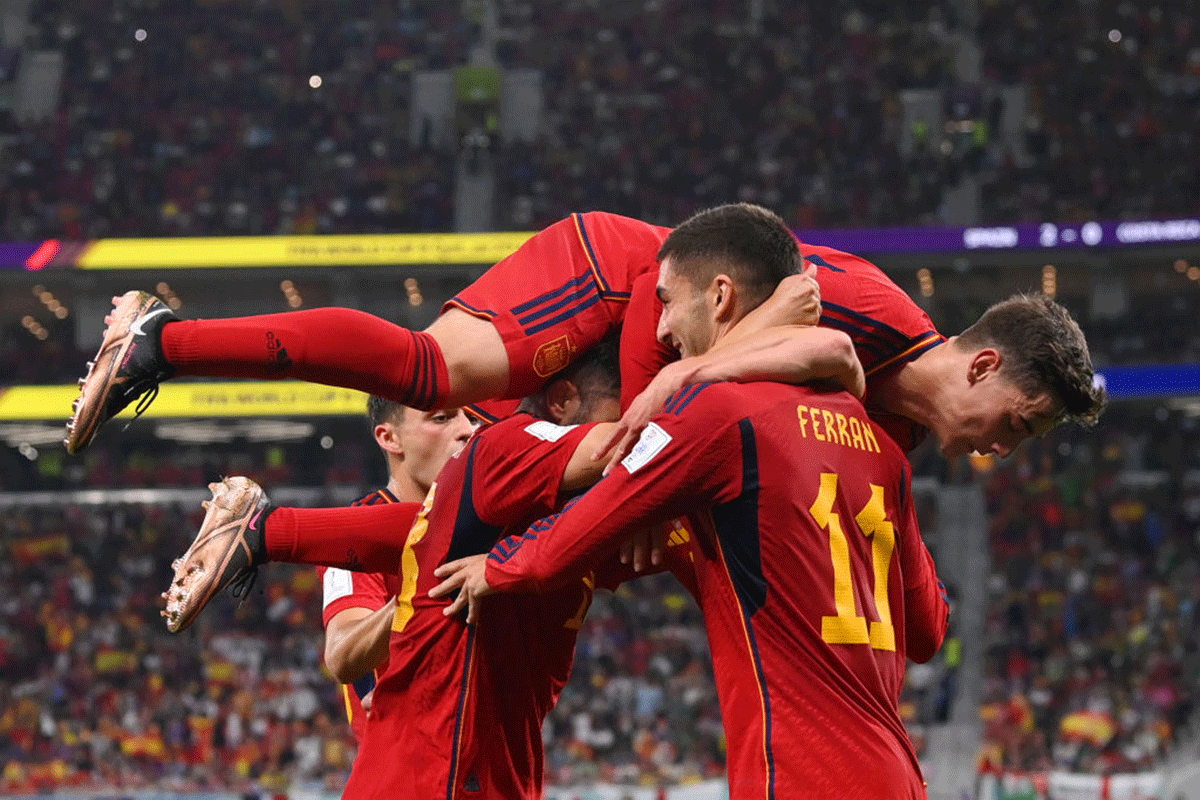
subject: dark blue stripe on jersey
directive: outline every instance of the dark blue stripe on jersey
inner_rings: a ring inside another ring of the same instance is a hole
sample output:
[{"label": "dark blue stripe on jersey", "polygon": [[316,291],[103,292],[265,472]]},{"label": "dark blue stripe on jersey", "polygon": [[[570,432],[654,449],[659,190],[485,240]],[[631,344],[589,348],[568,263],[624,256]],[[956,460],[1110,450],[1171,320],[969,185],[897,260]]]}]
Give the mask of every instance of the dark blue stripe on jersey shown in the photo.
[{"label": "dark blue stripe on jersey", "polygon": [[[852,323],[822,314],[819,324],[824,327],[840,330],[848,334],[851,338],[857,351],[861,349],[870,352],[874,357],[874,362],[880,361],[896,352],[896,348],[888,346],[882,350],[879,344],[869,341],[865,338],[867,334],[860,328]],[[869,368],[869,364],[864,363],[864,368]]]},{"label": "dark blue stripe on jersey", "polygon": [[670,397],[664,407],[664,412],[669,413],[673,413],[676,406],[684,400],[684,398],[696,390],[697,385],[685,386]]},{"label": "dark blue stripe on jersey", "polygon": [[374,689],[376,683],[373,669],[352,684],[353,689],[360,700],[368,693]]},{"label": "dark blue stripe on jersey", "polygon": [[829,327],[837,327],[846,332],[857,342],[863,344],[870,344],[879,354],[881,361],[894,357],[908,347],[912,342],[899,343],[886,336],[882,335],[855,321],[843,319],[833,313],[825,313],[824,306],[820,324]]},{"label": "dark blue stripe on jersey", "polygon": [[764,718],[764,740],[768,774],[767,778],[768,792],[768,798],[775,800],[775,780],[776,772],[772,742],[772,734],[773,722],[772,718],[770,696],[755,633],[750,616],[743,606],[744,622],[748,635],[758,681],[762,694]]},{"label": "dark blue stripe on jersey", "polygon": [[756,441],[752,424],[747,418],[739,421],[742,449],[742,491],[734,500],[714,507],[711,512],[717,535],[724,553],[728,570],[736,592],[747,615],[751,615],[765,604],[768,587],[761,563],[758,509],[760,482]]},{"label": "dark blue stripe on jersey", "polygon": [[461,679],[460,693],[456,707],[456,714],[455,725],[447,791],[447,800],[453,800],[455,792],[460,744],[460,739],[466,700],[469,692],[469,683],[471,675],[471,666],[476,629],[476,625],[467,625],[467,639]]},{"label": "dark blue stripe on jersey", "polygon": [[426,399],[428,392],[428,384],[430,380],[433,365],[428,345],[423,337],[418,336],[414,340],[419,351],[420,367],[418,372],[419,381],[409,392],[409,401],[405,404],[415,408],[424,408],[426,404]]},{"label": "dark blue stripe on jersey", "polygon": [[526,335],[532,335],[554,326],[560,322],[573,316],[599,302],[600,298],[598,294],[591,293],[591,297],[584,302],[569,309],[557,316],[532,327],[525,329]]},{"label": "dark blue stripe on jersey", "polygon": [[830,269],[836,272],[845,273],[845,269],[833,265],[829,263],[819,255],[812,253],[802,253],[803,257],[807,262]]},{"label": "dark blue stripe on jersey", "polygon": [[551,305],[539,309],[517,319],[517,322],[523,326],[536,322],[544,317],[572,304],[577,302],[596,290],[593,285],[586,285],[573,291]]},{"label": "dark blue stripe on jersey", "polygon": [[514,315],[520,315],[556,298],[592,280],[591,275],[580,275],[572,278],[558,288],[545,293],[525,303],[514,307],[512,311]]},{"label": "dark blue stripe on jersey", "polygon": [[609,292],[610,288],[606,281],[600,268],[599,261],[590,240],[585,224],[583,215],[575,212],[574,216],[591,264],[594,270],[594,277],[602,293],[603,292]]},{"label": "dark blue stripe on jersey", "polygon": [[473,501],[474,461],[480,437],[473,437],[468,454],[464,480],[457,514],[450,544],[445,560],[447,562],[490,551],[502,531],[502,527],[485,523],[477,514]]},{"label": "dark blue stripe on jersey", "polygon": [[699,394],[699,393],[712,384],[710,382],[697,384],[694,391],[685,396],[672,412],[677,415],[681,415],[686,408]]},{"label": "dark blue stripe on jersey", "polygon": [[499,563],[504,563],[514,555],[526,541],[535,540],[539,537],[535,533],[526,532],[519,540],[514,537],[507,537],[504,541],[501,547],[501,543],[497,543],[488,554],[488,560],[493,560]]},{"label": "dark blue stripe on jersey", "polygon": [[769,691],[753,625],[752,616],[765,604],[768,587],[761,563],[758,505],[761,486],[755,434],[749,418],[738,421],[742,448],[742,491],[736,499],[713,508],[711,514],[729,575],[740,603],[763,702],[764,718],[764,739],[767,768],[768,798],[775,798],[775,766],[772,742],[772,718]]},{"label": "dark blue stripe on jersey", "polygon": [[421,404],[419,408],[425,410],[431,410],[440,392],[440,388],[438,384],[438,372],[436,367],[437,359],[434,348],[437,346],[432,339],[425,339],[424,343],[426,356],[425,375],[428,379],[425,392],[421,398]]},{"label": "dark blue stripe on jersey", "polygon": [[892,342],[894,346],[902,349],[913,343],[915,339],[885,323],[847,307],[822,301],[822,306],[838,313],[853,321],[857,321],[864,328],[864,332],[869,331],[873,332],[882,339]]}]

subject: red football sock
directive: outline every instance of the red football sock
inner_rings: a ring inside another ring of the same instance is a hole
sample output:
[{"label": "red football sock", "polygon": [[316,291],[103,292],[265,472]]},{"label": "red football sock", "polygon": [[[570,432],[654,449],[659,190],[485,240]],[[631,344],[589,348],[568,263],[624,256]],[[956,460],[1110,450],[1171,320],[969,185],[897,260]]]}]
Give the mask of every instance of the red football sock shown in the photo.
[{"label": "red football sock", "polygon": [[266,519],[264,534],[269,561],[335,567],[364,572],[397,573],[409,529],[421,507],[420,503],[391,503],[351,507],[310,509],[283,507],[273,509]]},{"label": "red football sock", "polygon": [[291,378],[356,389],[423,410],[441,408],[449,390],[449,374],[439,344],[427,333],[412,331],[365,312],[342,308],[322,308],[285,313],[235,318],[170,322],[163,326],[161,339],[165,358],[182,375],[276,379]]}]

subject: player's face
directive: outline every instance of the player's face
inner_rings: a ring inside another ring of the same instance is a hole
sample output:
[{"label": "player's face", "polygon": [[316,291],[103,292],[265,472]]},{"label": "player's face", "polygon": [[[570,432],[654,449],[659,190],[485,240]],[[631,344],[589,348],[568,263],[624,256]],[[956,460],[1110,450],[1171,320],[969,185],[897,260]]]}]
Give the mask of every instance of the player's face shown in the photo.
[{"label": "player's face", "polygon": [[970,384],[961,395],[944,431],[933,431],[938,436],[943,456],[951,458],[974,452],[1006,457],[1025,439],[1043,435],[1056,425],[1058,412],[1058,406],[1049,395],[1028,396],[1002,374],[994,373],[989,379]]},{"label": "player's face", "polygon": [[696,288],[689,280],[675,273],[671,267],[672,257],[668,256],[660,266],[656,292],[664,307],[657,329],[658,339],[678,350],[684,358],[705,353],[712,347],[714,329],[712,318],[707,312],[705,291]]},{"label": "player's face", "polygon": [[466,413],[458,408],[425,412],[410,408],[404,410],[404,417],[397,428],[398,438],[403,451],[403,468],[419,487],[428,488],[449,459],[463,446],[474,430]]}]

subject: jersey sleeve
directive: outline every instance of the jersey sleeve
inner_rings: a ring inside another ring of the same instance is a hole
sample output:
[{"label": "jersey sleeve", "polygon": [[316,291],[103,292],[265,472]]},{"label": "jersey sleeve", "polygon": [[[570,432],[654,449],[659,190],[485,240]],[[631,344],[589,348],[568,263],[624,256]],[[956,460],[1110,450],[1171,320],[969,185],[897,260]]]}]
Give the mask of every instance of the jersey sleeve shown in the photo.
[{"label": "jersey sleeve", "polygon": [[899,545],[900,566],[904,584],[904,605],[907,657],[914,662],[923,663],[931,659],[941,646],[946,634],[950,609],[944,586],[937,577],[934,562],[921,536],[911,493],[911,480],[905,470],[905,488],[906,508],[902,515],[903,525],[896,538]]},{"label": "jersey sleeve", "polygon": [[802,245],[802,252],[806,261],[818,267],[817,278],[821,293],[822,309],[820,325],[840,330],[850,335],[868,379],[909,362],[927,350],[945,341],[925,312],[875,265],[857,256],[825,247]]},{"label": "jersey sleeve", "polygon": [[594,425],[562,426],[531,417],[509,420],[481,433],[479,443],[474,453],[472,488],[473,503],[480,519],[492,524],[504,525],[513,518],[525,520],[548,515],[558,510],[561,505],[559,495],[564,472],[577,447]]},{"label": "jersey sleeve", "polygon": [[619,300],[627,299],[634,283],[642,274],[657,273],[657,254],[672,229],[650,224],[643,221],[608,212],[593,211],[576,215],[581,242],[593,266],[602,294],[609,298]]},{"label": "jersey sleeve", "polygon": [[621,408],[623,412],[665,365],[679,358],[678,353],[657,339],[657,328],[662,309],[661,302],[656,294],[657,270],[639,277],[634,283],[620,338]]},{"label": "jersey sleeve", "polygon": [[390,598],[385,576],[379,573],[360,573],[337,568],[318,567],[322,579],[323,593],[323,609],[322,616],[323,626],[327,627],[334,616],[344,610],[351,608],[363,608],[373,612],[384,606]]},{"label": "jersey sleeve", "polygon": [[578,579],[617,550],[632,530],[684,515],[700,506],[724,502],[741,494],[742,441],[736,417],[718,404],[705,402],[707,383],[686,388],[668,402],[667,411],[653,418],[629,456],[608,476],[570,504],[556,520],[533,526],[523,536],[510,536],[498,542],[489,555],[485,576],[490,586],[496,590],[546,592]]}]

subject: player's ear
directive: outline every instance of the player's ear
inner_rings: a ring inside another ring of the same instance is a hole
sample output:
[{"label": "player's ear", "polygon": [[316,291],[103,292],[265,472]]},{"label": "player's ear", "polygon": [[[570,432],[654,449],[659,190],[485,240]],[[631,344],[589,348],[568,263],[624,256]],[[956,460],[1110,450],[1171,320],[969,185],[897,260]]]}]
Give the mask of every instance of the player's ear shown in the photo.
[{"label": "player's ear", "polygon": [[729,275],[722,273],[715,276],[710,286],[710,300],[715,318],[719,320],[724,320],[732,316],[736,307],[737,293],[735,284]]},{"label": "player's ear", "polygon": [[967,377],[970,384],[974,384],[998,372],[1003,360],[1001,353],[993,348],[985,348],[978,351],[972,356],[968,366],[968,373]]},{"label": "player's ear", "polygon": [[389,423],[382,423],[375,426],[374,431],[375,439],[378,445],[385,453],[390,453],[402,457],[404,456],[404,450],[399,431],[396,425]]},{"label": "player's ear", "polygon": [[580,405],[581,399],[577,386],[571,381],[566,379],[553,380],[546,388],[546,406],[552,421],[556,424],[566,424],[571,418]]}]

